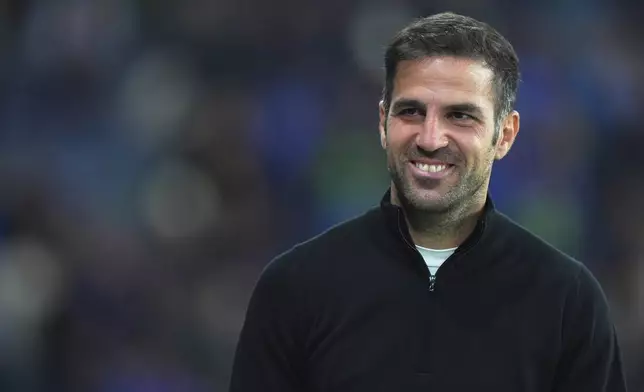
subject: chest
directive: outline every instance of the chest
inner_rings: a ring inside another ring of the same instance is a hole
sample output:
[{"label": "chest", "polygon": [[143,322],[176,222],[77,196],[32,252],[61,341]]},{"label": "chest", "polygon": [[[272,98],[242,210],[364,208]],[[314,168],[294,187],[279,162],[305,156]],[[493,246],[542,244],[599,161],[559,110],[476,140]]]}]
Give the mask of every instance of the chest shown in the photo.
[{"label": "chest", "polygon": [[561,307],[555,293],[545,294],[536,286],[523,282],[495,282],[494,290],[485,289],[485,282],[464,280],[429,291],[427,282],[393,274],[386,282],[364,282],[346,296],[337,291],[330,292],[310,332],[308,369],[311,390],[340,392],[373,391],[469,391],[473,390],[516,391],[546,391],[554,374],[559,349]]}]

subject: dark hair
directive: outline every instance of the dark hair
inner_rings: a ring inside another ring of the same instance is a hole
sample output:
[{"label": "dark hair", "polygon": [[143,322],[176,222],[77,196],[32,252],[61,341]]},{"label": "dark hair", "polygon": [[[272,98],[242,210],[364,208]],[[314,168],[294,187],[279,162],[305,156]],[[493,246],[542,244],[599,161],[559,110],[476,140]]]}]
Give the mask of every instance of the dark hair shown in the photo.
[{"label": "dark hair", "polygon": [[519,80],[519,60],[511,44],[497,31],[489,25],[469,17],[447,12],[419,19],[415,21],[397,33],[386,49],[385,58],[385,84],[382,97],[387,113],[391,103],[391,96],[398,63],[407,60],[413,60],[435,56],[451,56],[468,58],[481,61],[493,71],[493,84],[495,95],[495,115],[497,122],[507,115],[513,110],[516,98]]}]

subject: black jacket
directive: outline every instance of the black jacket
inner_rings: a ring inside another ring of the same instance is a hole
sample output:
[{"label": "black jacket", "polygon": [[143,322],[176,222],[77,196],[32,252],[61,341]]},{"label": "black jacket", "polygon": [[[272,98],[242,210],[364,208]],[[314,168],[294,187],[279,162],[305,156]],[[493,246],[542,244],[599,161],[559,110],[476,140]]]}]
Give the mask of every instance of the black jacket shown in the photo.
[{"label": "black jacket", "polygon": [[625,392],[619,348],[605,298],[598,283],[583,265],[553,248],[497,211],[490,199],[474,232],[439,269],[432,286],[428,269],[413,244],[401,209],[391,204],[387,193],[379,207],[335,227],[279,256],[266,267],[254,290],[236,352],[230,388],[231,392],[283,392],[306,391],[345,392],[470,392],[474,391],[495,392]]}]

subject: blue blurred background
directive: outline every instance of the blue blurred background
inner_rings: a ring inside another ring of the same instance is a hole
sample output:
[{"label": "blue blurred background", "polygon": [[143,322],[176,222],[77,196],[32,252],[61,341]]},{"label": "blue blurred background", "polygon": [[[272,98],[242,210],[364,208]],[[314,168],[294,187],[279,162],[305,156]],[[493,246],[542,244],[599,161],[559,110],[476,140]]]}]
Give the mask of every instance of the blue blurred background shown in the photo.
[{"label": "blue blurred background", "polygon": [[382,84],[382,51],[392,33],[416,17],[451,9],[490,22],[512,41],[520,57],[523,76],[518,107],[522,115],[521,133],[509,157],[495,166],[491,192],[501,210],[588,265],[606,288],[622,342],[631,390],[644,392],[644,130],[641,116],[644,99],[644,51],[642,46],[644,3],[635,1],[387,0],[138,0],[0,0],[0,390],[5,392],[76,391],[121,392],[225,391],[233,353],[249,295],[261,269],[274,255],[341,220],[348,218],[377,203],[389,183],[377,131],[377,106]]}]

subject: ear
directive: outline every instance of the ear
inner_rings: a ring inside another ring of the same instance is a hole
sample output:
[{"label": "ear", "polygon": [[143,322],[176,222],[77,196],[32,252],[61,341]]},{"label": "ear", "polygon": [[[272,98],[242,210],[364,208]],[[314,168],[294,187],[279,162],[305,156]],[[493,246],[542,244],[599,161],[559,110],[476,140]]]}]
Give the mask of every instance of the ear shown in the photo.
[{"label": "ear", "polygon": [[384,104],[385,103],[381,100],[379,104],[379,129],[381,145],[383,149],[387,149],[386,127],[387,115],[386,110]]},{"label": "ear", "polygon": [[499,160],[505,157],[511,148],[514,142],[519,131],[520,125],[520,116],[517,111],[513,111],[504,119],[500,132],[501,132],[500,139],[497,144],[496,149],[495,159]]}]

